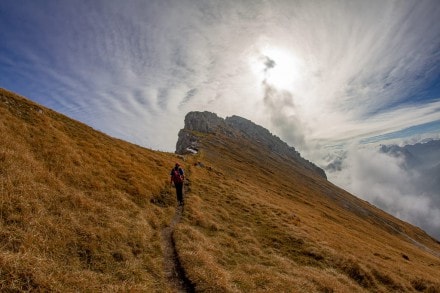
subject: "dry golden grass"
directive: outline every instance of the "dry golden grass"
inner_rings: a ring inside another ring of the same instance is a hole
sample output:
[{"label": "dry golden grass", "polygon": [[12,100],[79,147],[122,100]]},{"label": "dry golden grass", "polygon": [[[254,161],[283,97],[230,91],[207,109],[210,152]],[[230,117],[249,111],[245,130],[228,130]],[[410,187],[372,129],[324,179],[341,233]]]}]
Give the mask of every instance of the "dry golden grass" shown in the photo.
[{"label": "dry golden grass", "polygon": [[[230,139],[219,134],[213,135],[200,134],[203,147],[200,154],[188,158],[186,171],[190,174],[190,185],[182,222],[176,226],[175,241],[180,260],[187,276],[199,292],[440,292],[440,244],[419,229],[398,220],[349,194],[301,167],[286,161],[243,138]],[[161,230],[170,223],[174,213],[175,198],[168,188],[168,171],[176,155],[153,151],[109,137],[84,125],[4,90],[0,91],[0,291],[113,292],[169,292],[173,290],[165,276]],[[192,165],[198,161],[204,162],[204,167]]]},{"label": "dry golden grass", "polygon": [[174,212],[174,197],[165,191],[168,181],[168,172],[175,160],[175,155],[156,152],[109,137],[88,127],[9,92],[0,90],[0,99],[0,290],[33,290],[66,292],[71,291],[165,291],[170,290],[163,272],[163,259],[159,230],[168,224]]},{"label": "dry golden grass", "polygon": [[[414,291],[440,292],[440,245],[421,230],[392,217],[303,169],[276,156],[244,139],[232,139],[216,134],[202,137],[202,152],[191,160],[204,162],[205,167],[191,166],[191,195],[188,199],[184,222],[180,224],[176,232],[178,251],[189,276],[199,291],[214,292],[396,292]],[[428,251],[437,251],[437,256]]]}]

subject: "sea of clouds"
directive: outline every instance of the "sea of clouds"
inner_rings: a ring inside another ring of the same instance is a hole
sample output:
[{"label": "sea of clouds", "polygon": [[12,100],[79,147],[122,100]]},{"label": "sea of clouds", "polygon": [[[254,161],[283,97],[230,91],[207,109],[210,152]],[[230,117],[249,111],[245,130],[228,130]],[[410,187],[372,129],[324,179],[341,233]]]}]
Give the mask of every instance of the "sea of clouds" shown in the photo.
[{"label": "sea of clouds", "polygon": [[437,239],[440,239],[440,140],[431,140],[433,141],[411,145],[401,147],[397,145],[368,147],[353,146],[343,151],[327,166],[326,170],[330,181],[401,219],[420,227]]}]

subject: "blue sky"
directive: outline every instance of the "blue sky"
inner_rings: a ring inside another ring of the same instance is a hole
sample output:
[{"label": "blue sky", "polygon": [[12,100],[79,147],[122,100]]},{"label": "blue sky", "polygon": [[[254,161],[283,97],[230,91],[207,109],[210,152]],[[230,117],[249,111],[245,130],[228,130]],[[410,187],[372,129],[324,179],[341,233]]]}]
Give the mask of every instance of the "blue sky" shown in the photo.
[{"label": "blue sky", "polygon": [[[438,131],[440,127],[440,120],[439,120],[428,123],[409,127],[399,131],[388,133],[383,135],[375,136],[370,137],[361,141],[361,143],[375,143],[380,142],[384,144],[389,143],[390,140],[392,145],[396,140],[402,139],[409,138],[416,138],[411,141],[404,141],[408,144],[412,144],[425,141],[427,139],[431,138],[438,139]],[[420,134],[424,134],[424,136],[420,136]]]},{"label": "blue sky", "polygon": [[[316,146],[377,137],[418,125],[440,120],[440,4],[436,1],[153,1],[18,1],[1,1],[0,11],[0,86],[18,93],[114,136],[152,148],[173,151],[178,129],[182,127],[184,115],[190,110],[211,110],[222,116],[241,115],[265,126],[291,144],[306,152]],[[265,65],[267,58],[276,65],[266,70]]]}]

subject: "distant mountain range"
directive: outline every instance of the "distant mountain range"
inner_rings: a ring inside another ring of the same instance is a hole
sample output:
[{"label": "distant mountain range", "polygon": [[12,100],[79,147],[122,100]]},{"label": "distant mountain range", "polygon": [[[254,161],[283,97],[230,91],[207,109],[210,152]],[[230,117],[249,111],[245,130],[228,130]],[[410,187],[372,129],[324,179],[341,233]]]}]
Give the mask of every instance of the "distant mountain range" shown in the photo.
[{"label": "distant mountain range", "polygon": [[383,209],[424,229],[440,240],[439,224],[440,210],[440,141],[431,139],[416,144],[403,146],[393,145],[382,145],[378,147],[367,147],[342,151],[325,168],[332,181]]},{"label": "distant mountain range", "polygon": [[396,156],[403,156],[408,167],[420,169],[426,168],[437,167],[440,163],[440,140],[430,140],[423,143],[419,143],[412,145],[406,145],[402,147],[395,145],[381,145],[381,152],[390,154]]},{"label": "distant mountain range", "polygon": [[418,186],[418,190],[423,190],[424,193],[429,193],[430,197],[435,203],[436,205],[440,207],[440,140],[432,140],[425,142],[412,145],[406,145],[402,147],[395,145],[383,145],[379,148],[381,152],[403,159],[403,168],[418,173],[414,184]]}]

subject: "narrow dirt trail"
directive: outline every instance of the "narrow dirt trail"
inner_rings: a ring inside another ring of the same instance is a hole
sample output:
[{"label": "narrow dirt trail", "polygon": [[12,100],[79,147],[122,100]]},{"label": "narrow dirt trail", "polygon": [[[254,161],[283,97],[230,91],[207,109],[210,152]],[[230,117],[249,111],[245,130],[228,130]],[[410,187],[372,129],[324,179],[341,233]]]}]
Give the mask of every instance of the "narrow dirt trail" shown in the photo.
[{"label": "narrow dirt trail", "polygon": [[[173,235],[175,226],[180,222],[184,211],[184,205],[177,207],[174,215],[169,226],[165,227],[161,232],[162,239],[162,243],[164,250],[164,266],[166,276],[172,287],[176,292],[195,292],[195,288],[193,283],[188,279],[182,266],[179,259],[177,252]],[[186,196],[186,189],[185,194]]]}]

